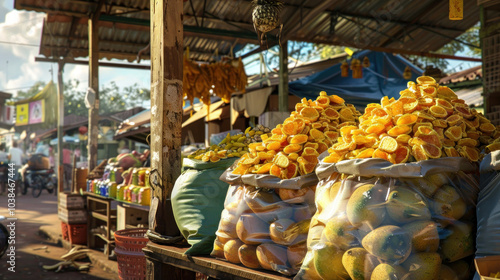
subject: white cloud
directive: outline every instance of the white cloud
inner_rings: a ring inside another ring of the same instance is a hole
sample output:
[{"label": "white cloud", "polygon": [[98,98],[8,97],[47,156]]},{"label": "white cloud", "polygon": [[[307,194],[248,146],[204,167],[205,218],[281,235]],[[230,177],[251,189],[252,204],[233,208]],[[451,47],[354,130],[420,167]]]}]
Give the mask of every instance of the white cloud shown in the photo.
[{"label": "white cloud", "polygon": [[[52,63],[35,62],[34,58],[38,56],[41,35],[41,31],[45,14],[25,11],[14,10],[11,8],[5,9],[5,7],[13,7],[12,0],[0,0],[0,91],[6,91],[12,93],[16,93],[18,89],[26,90],[36,82],[41,81],[49,82],[51,78],[50,70],[52,65],[54,71],[53,78],[57,82],[57,64]],[[121,88],[132,85],[135,83],[142,87],[149,87],[150,81],[150,72],[145,70],[133,70],[117,68],[100,67],[100,86],[107,85],[113,80]],[[76,79],[80,81],[79,90],[85,90],[88,86],[88,67],[84,65],[78,65],[69,64],[65,65],[63,77],[65,82],[71,79]],[[112,61],[122,63],[122,61]],[[19,44],[28,44],[29,46]]]}]

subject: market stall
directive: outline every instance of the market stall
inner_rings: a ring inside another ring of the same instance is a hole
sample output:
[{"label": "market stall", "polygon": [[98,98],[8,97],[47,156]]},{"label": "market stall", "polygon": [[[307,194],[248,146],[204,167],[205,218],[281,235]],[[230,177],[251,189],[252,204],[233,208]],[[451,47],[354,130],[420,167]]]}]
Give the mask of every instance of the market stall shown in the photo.
[{"label": "market stall", "polygon": [[[127,7],[110,6],[107,10],[102,0],[98,3],[83,3],[74,10],[69,4],[61,10],[55,10],[50,5],[35,7],[16,1],[16,7],[41,11],[51,11],[60,13],[50,22],[56,22],[64,17],[65,22],[77,25],[88,21],[91,64],[91,86],[95,87],[98,51],[96,23],[101,20],[106,24],[113,21],[112,29],[117,28],[122,24],[142,27],[148,34],[151,30],[152,110],[151,130],[152,170],[156,170],[150,181],[153,188],[148,236],[151,241],[145,249],[148,259],[148,278],[172,278],[187,279],[195,275],[182,270],[204,272],[214,278],[235,273],[235,278],[258,278],[263,272],[239,268],[250,274],[237,275],[233,264],[225,264],[213,259],[200,266],[193,265],[199,258],[186,259],[178,253],[183,251],[161,243],[174,244],[180,234],[173,225],[171,199],[172,189],[181,169],[180,141],[182,117],[183,73],[183,44],[197,44],[183,37],[184,34],[208,37],[214,39],[238,38],[239,42],[250,41],[260,43],[258,38],[252,33],[250,4],[245,2],[237,9],[210,1],[207,6],[220,17],[205,17],[205,5],[200,1],[185,2],[183,8],[181,1],[168,0],[151,3],[151,7],[144,3],[134,3]],[[332,2],[306,3],[290,3],[283,16],[284,22],[283,46],[291,39],[322,43],[347,45],[381,51],[433,56],[439,56],[428,52],[437,49],[475,23],[478,9],[475,3],[466,3],[464,9],[468,11],[463,20],[453,24],[441,21],[448,10],[448,3],[414,2],[402,8],[390,6],[384,1],[367,2],[361,1],[340,4],[336,7]],[[286,112],[287,82],[286,60],[288,56],[284,50],[280,60],[280,97],[280,109]],[[298,168],[312,175],[317,159],[317,155],[311,152]],[[367,16],[371,11],[393,14],[397,20],[382,23],[376,16]],[[290,158],[284,159],[282,152],[275,175],[287,174]],[[240,170],[251,171],[251,167],[258,170],[254,165],[266,165],[261,160],[273,160],[251,157],[249,162],[258,161],[254,164],[242,164]],[[470,147],[472,141],[464,141],[469,145],[458,145],[472,148],[457,149],[460,155],[464,154],[474,158],[476,147]],[[126,12],[124,16],[111,14],[116,8],[138,10],[139,17]],[[311,126],[313,140],[323,138],[326,130]],[[424,149],[416,148],[419,159],[436,154]],[[44,42],[44,49],[49,55],[56,44]],[[408,25],[416,26],[409,35],[413,40],[404,40]],[[289,141],[276,136],[274,141],[281,141],[280,146],[270,150],[281,152],[281,144]],[[342,147],[351,151],[350,156],[355,155],[358,147]],[[210,21],[215,28],[208,28],[203,25],[204,20]],[[67,19],[76,14],[82,17],[81,21]],[[89,21],[82,10],[93,11]],[[375,126],[373,130],[382,132],[386,127]],[[299,144],[304,151],[310,151],[305,145],[307,141]],[[311,110],[307,110],[306,117],[315,118]],[[341,116],[352,119],[344,109],[344,114],[337,112]],[[295,22],[298,15],[302,15],[300,25]],[[375,154],[392,159],[384,152]],[[367,38],[370,42],[360,42],[359,38]],[[216,29],[227,25],[231,25],[226,30]],[[73,34],[71,26],[65,36]],[[486,133],[491,133],[491,127],[486,127]],[[355,122],[342,127],[359,125]],[[435,140],[434,133],[430,132],[431,140]],[[218,44],[219,49],[229,44]],[[434,109],[442,115],[442,109]],[[209,266],[217,269],[201,269]],[[342,155],[332,153],[334,158]],[[355,111],[348,110],[356,117]],[[271,41],[271,45],[281,43]],[[304,106],[314,106],[308,102]],[[389,103],[398,101],[389,99]],[[71,46],[71,51],[78,52]],[[102,51],[101,56],[108,55]],[[399,154],[393,158],[400,159]],[[187,20],[182,22],[183,15]],[[441,40],[433,40],[434,36]],[[229,274],[219,274],[225,271]]]}]

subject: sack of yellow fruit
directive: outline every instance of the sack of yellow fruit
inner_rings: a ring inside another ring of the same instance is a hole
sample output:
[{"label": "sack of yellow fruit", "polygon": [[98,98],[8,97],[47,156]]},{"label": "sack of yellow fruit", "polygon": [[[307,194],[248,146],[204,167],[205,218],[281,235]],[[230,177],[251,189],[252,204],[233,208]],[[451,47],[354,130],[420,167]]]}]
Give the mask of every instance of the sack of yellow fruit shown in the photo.
[{"label": "sack of yellow fruit", "polygon": [[471,259],[467,257],[474,255],[475,233],[475,204],[479,187],[476,177],[477,167],[466,159],[448,157],[410,163],[394,164],[382,159],[361,159],[345,160],[338,163],[320,162],[316,170],[319,180],[316,192],[316,201],[317,211],[311,220],[307,244],[308,252],[301,269],[295,279],[470,279]]},{"label": "sack of yellow fruit", "polygon": [[[310,220],[316,209],[314,203],[314,193],[315,185],[296,190],[258,188],[247,185],[231,185],[227,195],[213,247],[212,256],[251,268],[272,270],[287,275],[296,274],[306,252],[306,240]],[[299,201],[292,199],[286,201],[285,197],[300,197]]]},{"label": "sack of yellow fruit", "polygon": [[304,99],[296,105],[295,110],[283,123],[271,130],[271,135],[262,136],[262,142],[249,144],[248,151],[238,162],[221,176],[221,180],[231,184],[222,214],[212,256],[224,258],[233,263],[240,263],[251,268],[262,268],[279,272],[286,275],[292,275],[297,272],[306,252],[306,240],[310,219],[316,210],[314,202],[314,192],[318,180],[314,172],[320,154],[336,141],[339,128],[345,125],[356,125],[359,114],[353,106],[345,103],[343,99],[335,95],[329,96],[323,91],[315,101]]},{"label": "sack of yellow fruit", "polygon": [[500,213],[500,207],[499,203],[500,199],[500,172],[500,151],[495,151],[485,156],[485,157],[481,163],[480,170],[480,190],[477,205],[477,220],[476,257],[482,257],[496,255],[500,255],[500,237],[497,232],[500,230],[500,220],[497,218]]}]

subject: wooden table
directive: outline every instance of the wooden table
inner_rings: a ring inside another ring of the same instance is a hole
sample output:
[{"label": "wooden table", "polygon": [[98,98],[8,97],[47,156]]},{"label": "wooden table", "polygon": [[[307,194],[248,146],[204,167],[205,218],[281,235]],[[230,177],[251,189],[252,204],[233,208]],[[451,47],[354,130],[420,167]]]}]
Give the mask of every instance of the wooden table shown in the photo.
[{"label": "wooden table", "polygon": [[189,248],[185,247],[180,247],[161,245],[149,242],[143,250],[146,256],[148,272],[147,279],[194,280],[196,272],[204,274],[212,278],[219,279],[231,279],[238,280],[242,279],[263,280],[290,280],[291,278],[280,274],[265,270],[250,269],[241,265],[233,264],[226,261],[217,259],[207,256],[188,257],[183,253]]}]

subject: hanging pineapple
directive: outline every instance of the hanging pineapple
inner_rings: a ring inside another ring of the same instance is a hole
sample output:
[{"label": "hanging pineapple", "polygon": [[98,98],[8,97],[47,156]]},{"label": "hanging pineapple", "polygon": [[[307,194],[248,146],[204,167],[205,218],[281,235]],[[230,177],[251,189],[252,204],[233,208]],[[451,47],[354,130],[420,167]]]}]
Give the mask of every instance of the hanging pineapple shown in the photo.
[{"label": "hanging pineapple", "polygon": [[281,18],[281,11],[284,5],[284,0],[253,0],[252,3],[254,7],[253,9],[252,16],[253,25],[260,40],[261,45],[263,45],[264,39],[265,34],[273,30],[279,26],[280,28],[280,37],[281,33],[282,26],[280,16]]}]

